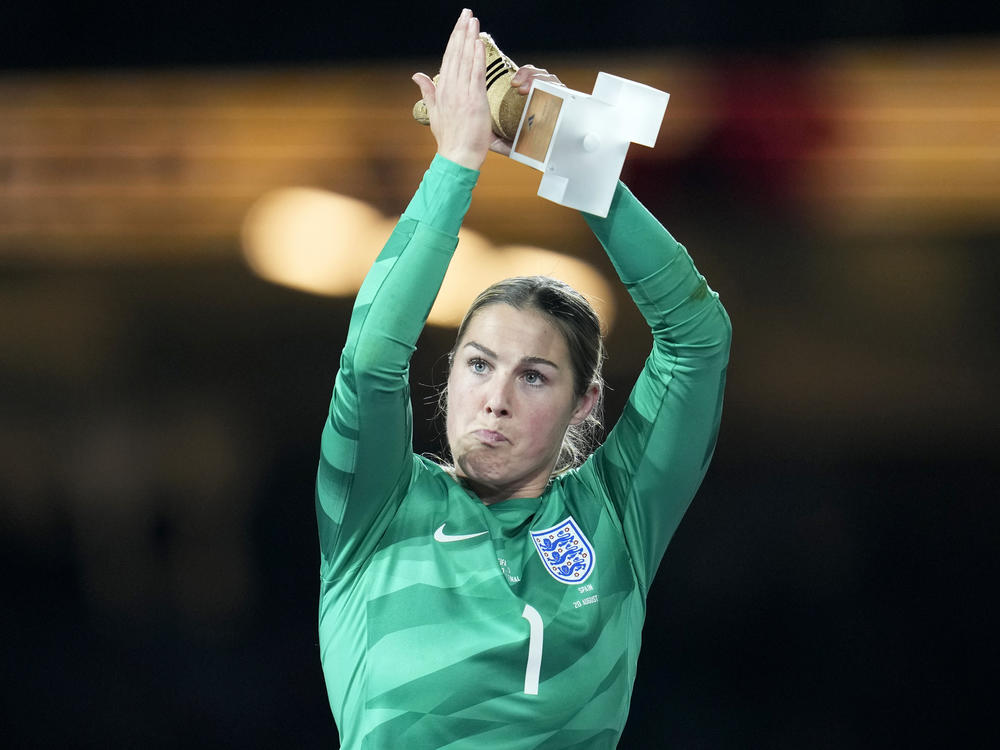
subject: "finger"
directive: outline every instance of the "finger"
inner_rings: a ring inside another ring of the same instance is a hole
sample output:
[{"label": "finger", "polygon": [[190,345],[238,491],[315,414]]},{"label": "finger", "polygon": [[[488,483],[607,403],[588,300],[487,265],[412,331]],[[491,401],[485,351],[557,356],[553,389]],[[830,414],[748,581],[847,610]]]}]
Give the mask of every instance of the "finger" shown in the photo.
[{"label": "finger", "polygon": [[485,70],[486,66],[485,61],[486,56],[484,43],[479,39],[477,31],[473,41],[473,47],[470,74],[469,83],[470,89],[473,93],[485,96]]},{"label": "finger", "polygon": [[495,138],[490,144],[489,149],[494,152],[509,157],[512,149],[512,143],[500,138]]},{"label": "finger", "polygon": [[520,67],[511,79],[511,86],[516,89],[522,94],[526,94],[530,91],[531,85],[534,80],[538,80],[543,81],[557,85],[564,85],[556,76],[545,69],[528,64]]},{"label": "finger", "polygon": [[423,73],[417,73],[412,76],[412,79],[419,88],[421,92],[421,97],[429,107],[433,106],[435,102],[436,87],[430,77]]},{"label": "finger", "polygon": [[547,70],[529,64],[519,68],[512,80],[512,86],[516,86],[522,93],[527,93],[533,81],[537,79],[544,79],[550,75]]},{"label": "finger", "polygon": [[515,72],[511,79],[511,85],[517,87],[524,83],[529,77],[533,66],[529,65],[521,65]]},{"label": "finger", "polygon": [[465,91],[473,82],[474,71],[481,43],[479,39],[479,19],[475,17],[470,17],[468,22],[461,52],[462,52],[456,71],[456,83],[460,84]]},{"label": "finger", "polygon": [[527,64],[521,66],[517,69],[512,77],[511,82],[512,86],[519,86],[530,80],[532,76],[544,71],[531,64]]},{"label": "finger", "polygon": [[470,10],[464,8],[449,38],[442,60],[440,81],[446,85],[454,80],[457,73],[456,67],[460,64],[467,34],[469,21],[472,16]]}]

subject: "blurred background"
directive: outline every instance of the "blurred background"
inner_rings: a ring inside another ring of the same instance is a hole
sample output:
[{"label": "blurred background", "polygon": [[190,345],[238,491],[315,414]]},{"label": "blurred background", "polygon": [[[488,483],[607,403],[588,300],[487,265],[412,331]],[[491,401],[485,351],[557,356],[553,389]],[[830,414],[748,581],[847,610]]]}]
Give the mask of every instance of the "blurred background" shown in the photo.
[{"label": "blurred background", "polygon": [[[317,555],[313,495],[318,440],[361,266],[376,253],[434,152],[430,131],[411,122],[414,70],[434,73],[459,5],[366,3],[89,3],[76,5],[12,2],[0,10],[0,548],[4,586],[0,731],[6,747],[337,747],[319,664],[316,629]],[[832,1],[743,4],[680,1],[473,6],[507,55],[552,69],[572,88],[588,92],[602,69],[671,92],[656,148],[631,147],[622,178],[687,247],[728,308],[735,331],[720,446],[702,489],[668,550],[650,598],[644,648],[623,748],[816,748],[992,746],[998,520],[997,494],[1000,237],[1000,22],[989,4]],[[461,243],[476,268],[450,281],[449,305],[488,270],[507,275],[511,258],[573,277],[602,304],[608,327],[611,422],[648,350],[648,336],[579,215],[536,197],[539,173],[492,154],[484,168]],[[423,336],[413,366],[418,450],[434,450],[438,434],[426,401],[441,380],[454,324],[445,309]]]}]

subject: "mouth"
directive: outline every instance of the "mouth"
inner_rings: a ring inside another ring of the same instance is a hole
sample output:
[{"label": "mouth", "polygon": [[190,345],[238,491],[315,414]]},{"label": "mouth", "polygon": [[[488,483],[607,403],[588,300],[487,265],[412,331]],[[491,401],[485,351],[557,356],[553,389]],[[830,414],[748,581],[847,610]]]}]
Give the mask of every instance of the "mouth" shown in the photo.
[{"label": "mouth", "polygon": [[507,438],[502,433],[492,430],[483,429],[475,431],[474,435],[482,443],[488,445],[498,445],[502,443],[509,442]]}]

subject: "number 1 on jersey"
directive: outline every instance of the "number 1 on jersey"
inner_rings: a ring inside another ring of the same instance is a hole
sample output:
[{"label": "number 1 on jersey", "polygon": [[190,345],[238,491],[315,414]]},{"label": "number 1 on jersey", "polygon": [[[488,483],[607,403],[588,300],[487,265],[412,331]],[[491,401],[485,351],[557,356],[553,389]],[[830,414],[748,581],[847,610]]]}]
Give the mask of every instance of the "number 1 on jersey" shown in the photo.
[{"label": "number 1 on jersey", "polygon": [[526,604],[521,616],[529,622],[529,641],[528,656],[525,674],[524,694],[538,695],[539,677],[543,646],[543,623],[540,615],[536,609]]}]

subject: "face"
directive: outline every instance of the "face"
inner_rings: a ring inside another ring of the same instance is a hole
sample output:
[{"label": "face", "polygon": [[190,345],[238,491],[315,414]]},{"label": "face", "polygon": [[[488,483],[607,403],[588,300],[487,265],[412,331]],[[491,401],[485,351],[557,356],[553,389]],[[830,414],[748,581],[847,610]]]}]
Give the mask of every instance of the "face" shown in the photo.
[{"label": "face", "polygon": [[447,435],[458,476],[465,478],[486,504],[513,497],[537,497],[546,488],[568,427],[585,419],[596,401],[596,386],[580,398],[575,394],[573,373],[567,344],[561,332],[541,313],[532,309],[519,310],[502,302],[482,307],[469,322],[456,349],[448,382]]}]

